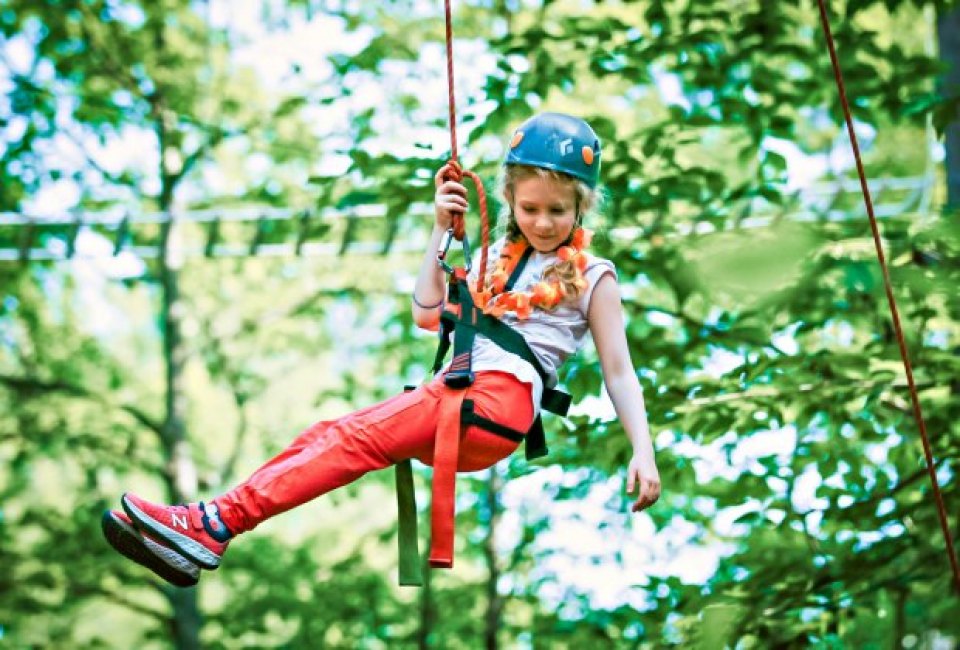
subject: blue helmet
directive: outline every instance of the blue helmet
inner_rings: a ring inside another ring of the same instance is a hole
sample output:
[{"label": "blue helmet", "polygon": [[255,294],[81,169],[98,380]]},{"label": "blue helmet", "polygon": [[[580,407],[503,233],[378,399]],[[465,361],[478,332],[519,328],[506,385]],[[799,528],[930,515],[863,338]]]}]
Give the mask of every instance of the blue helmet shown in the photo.
[{"label": "blue helmet", "polygon": [[599,179],[601,148],[599,139],[591,127],[582,119],[559,113],[542,113],[527,120],[514,132],[504,164],[518,164],[548,169],[571,175],[595,189]]}]

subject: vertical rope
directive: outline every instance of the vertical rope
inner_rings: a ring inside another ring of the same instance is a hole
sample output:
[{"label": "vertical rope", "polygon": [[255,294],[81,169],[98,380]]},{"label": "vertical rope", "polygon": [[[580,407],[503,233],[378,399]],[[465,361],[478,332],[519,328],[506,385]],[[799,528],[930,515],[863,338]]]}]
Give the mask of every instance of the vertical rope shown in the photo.
[{"label": "vertical rope", "polygon": [[448,92],[448,117],[450,129],[451,149],[451,161],[455,163],[458,162],[458,154],[456,130],[456,112],[454,82],[453,39],[452,19],[451,0],[445,0],[445,23],[447,70]]},{"label": "vertical rope", "polygon": [[[448,94],[448,115],[451,144],[451,157],[444,175],[448,179],[461,182],[464,176],[469,177],[474,183],[478,196],[478,203],[481,219],[481,257],[478,272],[478,286],[482,288],[485,282],[489,243],[489,222],[486,196],[481,179],[472,171],[463,170],[458,161],[458,155],[456,129],[456,112],[454,82],[453,38],[451,0],[444,0]],[[465,234],[464,214],[454,214],[452,228],[455,239],[462,241]]]},{"label": "vertical rope", "polygon": [[821,22],[827,43],[846,123],[847,130],[854,156],[880,267],[881,266],[885,289],[900,352],[908,383],[914,416],[919,428],[927,467],[932,486],[943,535],[949,559],[952,569],[955,586],[960,594],[960,566],[954,545],[944,502],[937,476],[930,443],[920,403],[898,310],[892,288],[892,284],[883,249],[881,237],[854,128],[853,122],[824,0],[818,0]]}]

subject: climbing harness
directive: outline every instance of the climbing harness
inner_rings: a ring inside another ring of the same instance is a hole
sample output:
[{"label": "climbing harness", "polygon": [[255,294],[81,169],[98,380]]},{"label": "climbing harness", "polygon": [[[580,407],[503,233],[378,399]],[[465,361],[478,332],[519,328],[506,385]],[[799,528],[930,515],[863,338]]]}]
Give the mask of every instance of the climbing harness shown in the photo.
[{"label": "climbing harness", "polygon": [[960,568],[938,479],[930,443],[921,407],[895,298],[893,293],[892,284],[883,249],[881,237],[861,156],[832,33],[825,0],[818,0],[818,4],[822,27],[826,40],[846,124],[848,136],[853,151],[865,205],[884,282],[886,295],[908,384],[914,417],[920,432],[927,468],[931,483],[949,561],[952,569],[955,588],[960,595]]},{"label": "climbing harness", "polygon": [[[521,334],[495,317],[484,313],[481,306],[474,304],[467,281],[467,270],[456,266],[448,276],[447,298],[440,322],[440,340],[432,368],[433,374],[440,373],[447,354],[453,348],[452,360],[443,376],[444,385],[457,391],[441,402],[434,455],[433,498],[431,513],[431,547],[429,563],[434,568],[451,568],[453,563],[455,481],[461,431],[468,426],[475,426],[515,442],[524,442],[526,458],[531,461],[548,453],[541,419],[538,414],[528,432],[518,431],[477,414],[472,401],[465,398],[467,388],[473,384],[475,377],[471,367],[472,348],[476,335],[481,334],[505,350],[522,358],[536,370],[544,385],[540,408],[561,415],[566,415],[572,400],[568,394],[547,385],[549,376]],[[416,545],[416,508],[413,494],[411,465],[409,460],[397,464],[398,511],[400,518],[400,585],[421,585],[422,581]],[[508,292],[522,273],[523,267],[530,256],[528,251],[517,265],[505,287]]]}]

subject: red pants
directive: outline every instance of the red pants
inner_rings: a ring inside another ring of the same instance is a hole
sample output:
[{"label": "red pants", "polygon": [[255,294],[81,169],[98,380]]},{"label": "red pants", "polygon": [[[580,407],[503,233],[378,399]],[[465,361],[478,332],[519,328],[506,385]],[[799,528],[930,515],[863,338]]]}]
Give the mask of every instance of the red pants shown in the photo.
[{"label": "red pants", "polygon": [[[320,422],[307,429],[283,451],[259,468],[243,483],[215,500],[224,523],[235,534],[250,530],[265,520],[351,482],[372,470],[381,469],[412,457],[432,466],[440,402],[461,390],[448,388],[439,376],[427,385],[334,420]],[[473,385],[466,389],[466,398],[474,401],[477,414],[519,431],[528,431],[533,421],[530,387],[509,374],[497,372],[479,372]],[[457,471],[472,471],[485,469],[514,452],[518,443],[470,425],[461,434]]]}]

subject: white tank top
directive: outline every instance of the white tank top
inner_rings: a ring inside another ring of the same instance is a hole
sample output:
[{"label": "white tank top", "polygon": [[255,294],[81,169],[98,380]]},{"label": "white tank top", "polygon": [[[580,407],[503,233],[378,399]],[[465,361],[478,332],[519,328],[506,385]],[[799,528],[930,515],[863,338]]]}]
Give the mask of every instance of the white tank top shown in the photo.
[{"label": "white tank top", "polygon": [[[557,371],[564,361],[581,347],[589,326],[587,318],[593,290],[600,278],[607,273],[617,277],[613,262],[588,254],[588,264],[584,274],[589,286],[578,299],[561,303],[555,310],[533,309],[529,317],[520,321],[512,311],[503,315],[500,320],[521,333],[548,376],[547,385],[552,388],[557,382]],[[506,372],[531,385],[534,414],[539,413],[543,386],[539,375],[533,366],[517,355],[508,352],[482,335],[477,334],[473,348],[472,367],[473,371],[492,370]],[[529,290],[542,279],[544,269],[557,261],[557,254],[533,251],[514,286],[515,290]],[[489,246],[488,267],[492,269],[506,240],[501,239]],[[475,282],[479,263],[479,252],[475,257],[470,278],[471,283]]]}]

